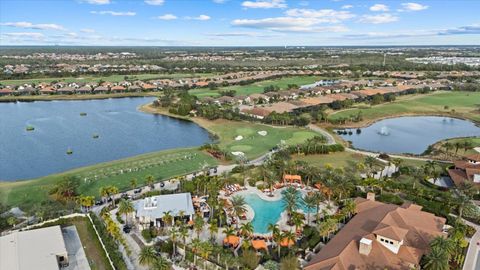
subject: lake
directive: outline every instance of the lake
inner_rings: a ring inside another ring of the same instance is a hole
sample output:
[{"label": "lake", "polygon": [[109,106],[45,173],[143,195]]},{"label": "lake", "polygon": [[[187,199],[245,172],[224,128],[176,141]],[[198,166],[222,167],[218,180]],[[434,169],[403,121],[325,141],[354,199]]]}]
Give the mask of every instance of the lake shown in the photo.
[{"label": "lake", "polygon": [[[161,150],[183,147],[189,147],[198,146],[210,141],[209,132],[194,123],[165,116],[144,113],[137,110],[140,105],[152,102],[155,98],[150,97],[144,98],[123,98],[96,100],[74,101],[40,101],[32,102],[0,103],[0,179],[4,181],[35,178],[75,168]],[[34,127],[33,131],[26,131],[29,126]],[[72,154],[67,154],[68,150],[72,150]],[[87,113],[83,117],[80,113]]]},{"label": "lake", "polygon": [[382,120],[375,123],[365,128],[361,128],[361,133],[357,134],[356,129],[351,129],[351,135],[345,134],[340,135],[344,140],[351,141],[354,148],[370,151],[401,154],[402,153],[421,154],[431,145],[439,141],[451,138],[476,136],[480,136],[480,127],[476,126],[473,122],[454,118],[433,116],[416,116],[412,117],[400,117]]}]

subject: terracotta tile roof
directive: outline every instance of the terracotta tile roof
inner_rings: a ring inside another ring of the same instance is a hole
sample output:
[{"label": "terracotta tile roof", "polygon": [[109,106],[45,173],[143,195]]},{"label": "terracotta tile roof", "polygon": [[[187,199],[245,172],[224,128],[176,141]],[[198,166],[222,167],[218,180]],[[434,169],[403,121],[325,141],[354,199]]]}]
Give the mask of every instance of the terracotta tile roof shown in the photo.
[{"label": "terracotta tile roof", "polygon": [[478,154],[474,154],[466,156],[467,159],[477,161],[475,162],[480,162],[480,153]]},{"label": "terracotta tile roof", "polygon": [[[356,214],[331,241],[305,266],[304,270],[349,269],[408,269],[412,265],[418,265],[421,258],[428,248],[429,242],[434,237],[442,234],[443,226],[446,220],[429,213],[421,211],[421,207],[411,204],[400,206],[360,198],[356,198]],[[404,240],[397,254],[387,248],[380,242],[376,240],[376,233],[387,238]],[[362,238],[372,239],[372,248],[368,255],[359,254],[359,243]]]}]

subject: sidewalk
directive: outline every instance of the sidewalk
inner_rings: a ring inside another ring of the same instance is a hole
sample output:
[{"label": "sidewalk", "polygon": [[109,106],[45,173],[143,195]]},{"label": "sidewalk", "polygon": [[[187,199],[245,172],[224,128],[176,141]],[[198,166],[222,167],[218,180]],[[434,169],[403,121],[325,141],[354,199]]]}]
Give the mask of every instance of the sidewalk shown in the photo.
[{"label": "sidewalk", "polygon": [[476,266],[478,265],[477,261],[480,248],[477,244],[480,240],[480,226],[466,220],[463,221],[468,225],[473,227],[476,229],[476,233],[474,234],[470,240],[469,245],[463,268],[463,270],[473,270],[477,269]]}]

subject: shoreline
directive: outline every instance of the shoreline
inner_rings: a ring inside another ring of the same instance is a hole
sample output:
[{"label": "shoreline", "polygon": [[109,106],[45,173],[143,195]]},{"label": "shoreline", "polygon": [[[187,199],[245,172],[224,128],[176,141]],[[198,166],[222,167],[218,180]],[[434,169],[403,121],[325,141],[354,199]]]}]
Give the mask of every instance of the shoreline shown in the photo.
[{"label": "shoreline", "polygon": [[64,101],[87,100],[97,100],[115,98],[122,98],[145,97],[158,97],[160,92],[137,92],[135,93],[130,93],[108,94],[96,94],[74,95],[45,95],[23,96],[12,96],[0,97],[0,103],[9,103],[24,102],[47,101]]}]

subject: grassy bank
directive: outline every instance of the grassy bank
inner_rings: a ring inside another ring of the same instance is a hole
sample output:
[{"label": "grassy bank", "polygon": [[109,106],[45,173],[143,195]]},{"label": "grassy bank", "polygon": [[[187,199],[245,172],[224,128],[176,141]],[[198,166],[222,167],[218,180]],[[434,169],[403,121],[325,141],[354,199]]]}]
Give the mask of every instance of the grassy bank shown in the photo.
[{"label": "grassy bank", "polygon": [[28,84],[32,83],[37,84],[43,82],[85,82],[97,82],[101,80],[111,82],[118,82],[123,81],[126,79],[129,81],[140,80],[163,79],[174,79],[196,77],[210,77],[216,74],[210,73],[174,73],[170,74],[160,73],[156,74],[148,73],[143,74],[127,75],[118,74],[107,76],[97,76],[89,75],[74,77],[60,77],[38,78],[27,79],[9,80],[1,80],[0,84],[7,85],[15,85]]},{"label": "grassy bank", "polygon": [[18,205],[29,206],[38,203],[47,199],[49,190],[62,179],[67,176],[77,176],[80,180],[79,194],[90,195],[99,196],[99,189],[104,186],[110,185],[114,185],[121,190],[131,189],[130,181],[136,178],[139,185],[145,185],[147,175],[153,175],[157,180],[165,179],[199,170],[206,165],[213,165],[217,164],[216,160],[210,156],[196,149],[174,149],[165,151],[157,152],[111,162],[102,163],[95,165],[76,169],[62,173],[47,176],[31,180],[11,182],[0,182],[0,202],[10,205]]},{"label": "grassy bank", "polygon": [[256,82],[252,84],[246,85],[239,85],[223,87],[213,90],[206,88],[191,90],[188,92],[191,94],[201,98],[202,97],[210,96],[215,97],[220,96],[219,91],[225,91],[232,90],[236,91],[236,95],[248,95],[256,93],[263,93],[265,87],[271,85],[276,86],[283,90],[287,89],[289,84],[295,84],[299,86],[313,83],[325,78],[317,76],[293,76],[291,77],[286,77],[277,79],[267,80]]},{"label": "grassy bank", "polygon": [[354,116],[361,112],[364,120],[358,123],[353,123],[354,126],[361,126],[366,125],[376,120],[388,117],[407,115],[447,115],[474,120],[480,123],[480,112],[477,107],[480,103],[480,92],[446,92],[442,91],[426,95],[404,96],[400,97],[397,101],[390,103],[386,103],[374,106],[370,106],[363,104],[358,104],[353,108],[334,112],[327,117],[331,120],[337,120],[342,118]]}]

